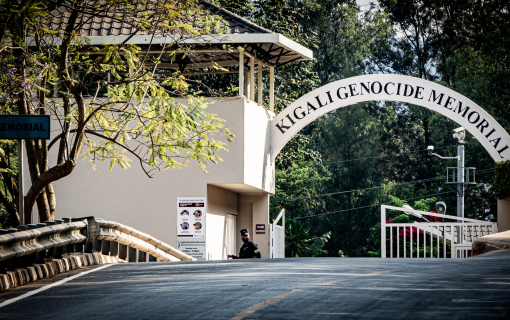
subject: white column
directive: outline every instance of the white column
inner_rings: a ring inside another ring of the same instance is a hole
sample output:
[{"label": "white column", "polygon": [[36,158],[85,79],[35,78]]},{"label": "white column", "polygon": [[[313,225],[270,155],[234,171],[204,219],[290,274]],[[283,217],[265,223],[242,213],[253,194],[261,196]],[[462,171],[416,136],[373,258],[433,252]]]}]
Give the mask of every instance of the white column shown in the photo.
[{"label": "white column", "polygon": [[270,69],[270,94],[270,103],[269,110],[273,112],[274,112],[274,67],[271,66]]},{"label": "white column", "polygon": [[257,61],[258,69],[258,78],[257,82],[258,90],[258,103],[261,105],[263,105],[263,85],[262,81],[263,69],[263,65],[260,60]]},{"label": "white column", "polygon": [[245,71],[244,72],[244,83],[245,95],[248,100],[249,98],[250,87],[249,84],[249,72]]},{"label": "white column", "polygon": [[250,88],[250,95],[249,99],[252,100],[256,99],[255,98],[255,78],[254,74],[255,68],[255,58],[253,55],[250,60],[250,74],[249,78]]},{"label": "white column", "polygon": [[[386,258],[386,213],[386,209],[384,205],[382,206],[381,207],[381,258]],[[397,230],[398,232],[398,227]],[[390,244],[391,246],[391,241]]]},{"label": "white column", "polygon": [[245,52],[241,51],[239,57],[239,96],[243,96],[244,94],[244,84],[245,86],[244,77],[244,53]]}]

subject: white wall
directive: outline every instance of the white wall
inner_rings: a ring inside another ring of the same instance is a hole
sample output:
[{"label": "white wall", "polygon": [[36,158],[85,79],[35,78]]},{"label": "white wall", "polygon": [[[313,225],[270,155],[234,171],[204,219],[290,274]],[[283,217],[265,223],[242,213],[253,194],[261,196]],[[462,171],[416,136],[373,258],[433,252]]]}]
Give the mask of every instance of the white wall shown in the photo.
[{"label": "white wall", "polygon": [[238,214],[237,201],[238,195],[237,193],[214,186],[208,185],[207,188],[207,245],[207,251],[212,260],[226,259],[228,254],[235,254],[236,246],[236,242],[235,233],[236,235],[235,219]]},{"label": "white wall", "polygon": [[501,232],[510,230],[510,199],[498,199],[497,202],[497,216],[498,232]]},{"label": "white wall", "polygon": [[[264,176],[267,171],[274,172],[265,161],[270,136],[267,131],[270,120],[265,109],[252,102],[247,102],[242,96],[218,100],[206,110],[226,120],[225,124],[235,135],[234,142],[227,145],[228,152],[223,152],[219,155],[224,161],[217,164],[208,164],[206,174],[194,162],[182,169],[170,169],[155,173],[153,178],[148,178],[135,160],[131,162],[131,168],[124,170],[116,166],[109,172],[109,162],[96,162],[96,170],[88,168],[89,160],[80,160],[71,175],[55,182],[54,186],[57,199],[57,209],[56,218],[69,217],[94,216],[109,220],[114,220],[133,227],[171,245],[176,245],[176,215],[177,197],[208,197],[207,217],[212,214],[211,223],[207,221],[207,236],[222,232],[211,229],[216,223],[220,224],[218,216],[225,218],[226,214],[238,214],[237,196],[238,192],[246,192],[246,188],[265,195],[274,190],[274,176]],[[50,167],[56,163],[58,143],[50,151]],[[210,184],[224,184],[229,186],[229,193],[220,188],[211,188]],[[53,123],[53,135],[59,134],[58,125]],[[269,216],[268,210],[264,206],[261,214]],[[212,244],[211,249],[216,251],[222,248]],[[38,217],[36,207],[34,207],[34,217]],[[31,184],[26,180],[25,189]],[[272,189],[267,189],[266,185],[272,185]],[[25,165],[26,173],[29,168]]]},{"label": "white wall", "polygon": [[[269,195],[259,194],[243,194],[238,196],[239,208],[239,212],[237,226],[238,230],[246,228],[250,229],[250,237],[253,242],[257,244],[261,252],[262,258],[268,258],[269,254],[268,250],[269,246]],[[255,228],[256,224],[265,224],[265,234],[256,234]],[[237,247],[237,252],[242,245],[239,240]]]},{"label": "white wall", "polygon": [[[244,176],[245,183],[260,189],[273,193],[275,189],[274,180],[274,167],[270,162],[270,152],[271,142],[269,138],[271,134],[270,120],[274,114],[268,112],[260,112],[260,107],[251,101],[245,110],[244,120],[245,124],[244,147],[244,157],[245,161]],[[251,106],[256,105],[257,107]]]}]

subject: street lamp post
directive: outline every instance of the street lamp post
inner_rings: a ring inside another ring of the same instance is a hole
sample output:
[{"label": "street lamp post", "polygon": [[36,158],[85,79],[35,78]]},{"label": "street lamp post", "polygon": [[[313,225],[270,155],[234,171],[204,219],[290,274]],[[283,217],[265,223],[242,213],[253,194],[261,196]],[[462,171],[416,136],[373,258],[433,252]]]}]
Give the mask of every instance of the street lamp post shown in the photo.
[{"label": "street lamp post", "polygon": [[[447,184],[456,184],[457,204],[457,216],[463,218],[464,216],[464,202],[465,184],[474,184],[474,177],[473,181],[469,181],[469,171],[472,170],[474,175],[474,168],[468,168],[464,167],[465,157],[465,145],[468,143],[464,141],[466,133],[465,128],[461,127],[453,130],[453,137],[457,139],[457,157],[443,157],[433,152],[435,146],[428,146],[427,149],[429,155],[437,157],[444,160],[457,160],[457,168],[447,168]],[[463,241],[461,226],[457,230],[458,238],[458,243],[462,243]],[[453,169],[453,177],[457,176],[450,181],[449,180],[449,169]],[[466,172],[468,181],[466,183]]]}]

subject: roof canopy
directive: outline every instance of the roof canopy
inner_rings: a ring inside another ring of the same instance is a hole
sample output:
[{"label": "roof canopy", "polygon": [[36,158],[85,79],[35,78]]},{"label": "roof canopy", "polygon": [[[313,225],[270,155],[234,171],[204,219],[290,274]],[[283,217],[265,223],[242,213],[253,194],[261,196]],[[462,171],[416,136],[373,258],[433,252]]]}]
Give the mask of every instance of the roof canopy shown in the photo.
[{"label": "roof canopy", "polygon": [[[227,33],[221,35],[217,34],[205,36],[188,36],[183,38],[175,36],[152,36],[143,31],[137,31],[129,21],[124,21],[118,18],[114,18],[112,13],[102,15],[98,14],[82,15],[77,22],[80,26],[79,33],[90,38],[93,45],[121,43],[125,41],[130,44],[134,44],[150,50],[149,53],[159,57],[162,45],[167,45],[166,53],[162,55],[158,67],[183,70],[210,67],[213,61],[221,66],[239,65],[239,53],[235,50],[225,50],[222,46],[231,44],[235,47],[243,47],[246,52],[267,65],[277,67],[295,61],[313,59],[313,54],[311,50],[291,40],[280,34],[274,33],[251,22],[235,14],[206,1],[200,1],[201,6],[212,14],[220,16],[225,22]],[[61,29],[71,14],[64,7],[52,12],[53,15],[50,28],[54,30]],[[194,51],[192,55],[177,55],[171,62],[170,53],[180,48],[176,45],[168,46],[175,41],[190,47]]]}]

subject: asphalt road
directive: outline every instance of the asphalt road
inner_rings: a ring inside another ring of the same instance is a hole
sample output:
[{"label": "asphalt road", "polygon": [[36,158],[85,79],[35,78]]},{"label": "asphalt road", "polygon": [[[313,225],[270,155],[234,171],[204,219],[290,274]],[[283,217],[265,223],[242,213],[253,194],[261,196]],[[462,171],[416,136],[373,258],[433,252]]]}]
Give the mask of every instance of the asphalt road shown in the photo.
[{"label": "asphalt road", "polygon": [[[320,258],[275,259],[156,263],[136,263],[115,265],[86,274],[0,308],[0,319],[232,319],[305,319],[348,319],[367,318],[400,319],[510,319],[510,250],[467,259],[424,259]],[[75,271],[0,294],[0,303],[82,272]]]}]

